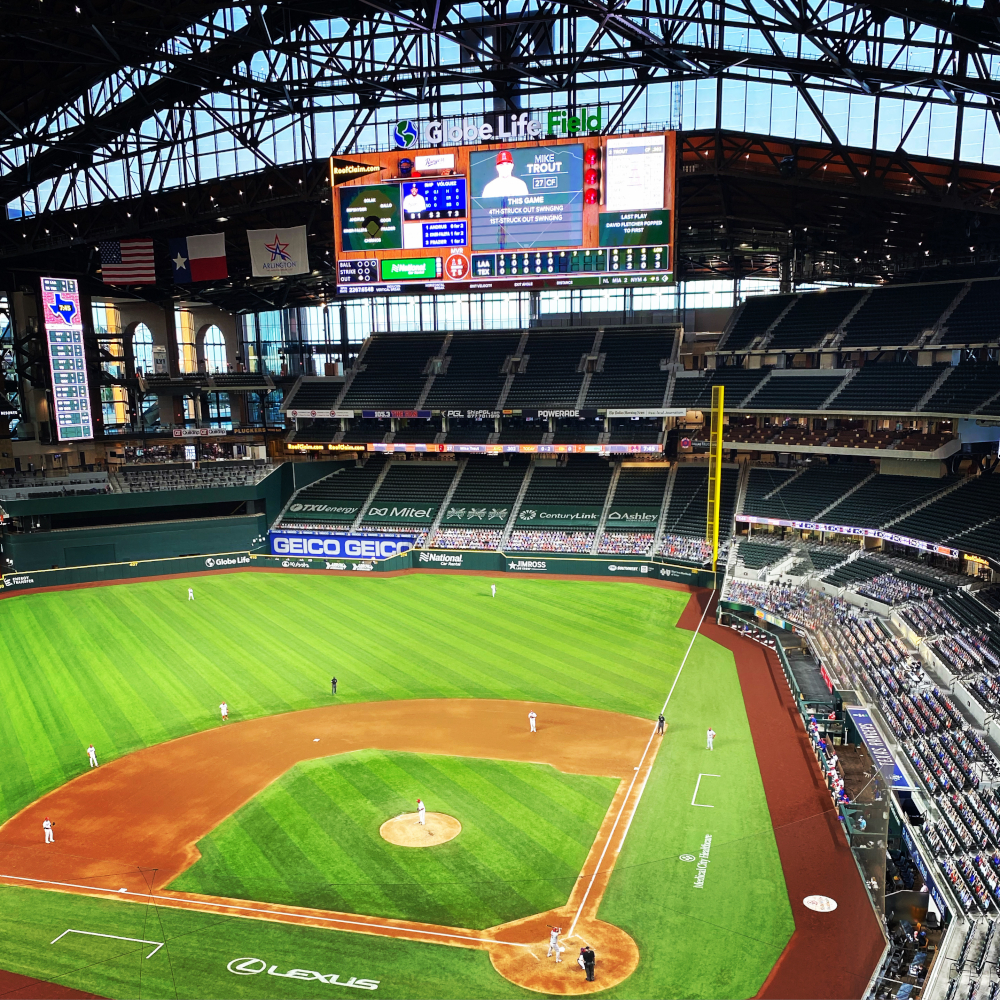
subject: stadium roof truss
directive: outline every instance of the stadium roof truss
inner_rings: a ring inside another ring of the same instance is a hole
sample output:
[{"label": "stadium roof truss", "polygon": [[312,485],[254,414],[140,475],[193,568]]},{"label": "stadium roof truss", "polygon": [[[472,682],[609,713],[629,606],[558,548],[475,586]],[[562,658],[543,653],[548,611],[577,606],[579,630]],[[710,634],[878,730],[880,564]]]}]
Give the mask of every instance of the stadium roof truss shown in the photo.
[{"label": "stadium roof truss", "polygon": [[225,6],[194,0],[155,4],[139,0],[1,0],[0,48],[6,69],[0,104],[0,198],[11,216],[51,212],[176,188],[385,143],[385,123],[402,118],[470,115],[527,107],[608,104],[611,131],[653,120],[678,125],[679,102],[647,100],[658,84],[714,88],[715,122],[683,122],[687,126],[724,128],[727,86],[764,87],[790,94],[815,141],[847,146],[846,128],[835,98],[847,96],[869,117],[872,147],[887,116],[901,116],[895,132],[903,149],[916,130],[946,129],[956,158],[964,158],[969,129],[994,137],[1000,125],[1000,3],[959,4],[937,1],[856,4],[776,0],[513,0],[460,3],[430,0],[420,7],[396,0],[281,0]]}]

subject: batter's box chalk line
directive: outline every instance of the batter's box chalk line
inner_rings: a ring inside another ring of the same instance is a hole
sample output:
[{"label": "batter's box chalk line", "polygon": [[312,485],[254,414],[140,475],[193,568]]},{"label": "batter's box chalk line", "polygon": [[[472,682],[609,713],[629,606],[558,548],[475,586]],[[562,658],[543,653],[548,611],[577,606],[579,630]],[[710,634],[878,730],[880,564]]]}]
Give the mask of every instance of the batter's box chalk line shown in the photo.
[{"label": "batter's box chalk line", "polygon": [[155,955],[158,950],[163,947],[164,942],[158,942],[151,940],[141,939],[75,929],[70,928],[66,930],[50,943],[52,946],[68,934],[79,934],[89,936],[113,939],[146,944],[151,944],[156,945],[149,954],[145,956],[148,959]]}]

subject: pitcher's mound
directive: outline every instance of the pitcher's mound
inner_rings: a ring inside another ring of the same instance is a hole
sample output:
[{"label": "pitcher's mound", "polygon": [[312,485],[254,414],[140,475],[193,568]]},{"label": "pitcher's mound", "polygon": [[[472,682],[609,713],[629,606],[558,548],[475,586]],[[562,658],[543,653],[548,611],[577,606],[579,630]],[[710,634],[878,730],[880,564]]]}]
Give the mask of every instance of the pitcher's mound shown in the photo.
[{"label": "pitcher's mound", "polygon": [[447,842],[455,838],[462,830],[460,822],[452,816],[434,812],[427,812],[425,825],[418,824],[418,813],[414,812],[401,815],[386,821],[380,828],[380,836],[388,842],[399,846],[412,847],[429,847]]}]

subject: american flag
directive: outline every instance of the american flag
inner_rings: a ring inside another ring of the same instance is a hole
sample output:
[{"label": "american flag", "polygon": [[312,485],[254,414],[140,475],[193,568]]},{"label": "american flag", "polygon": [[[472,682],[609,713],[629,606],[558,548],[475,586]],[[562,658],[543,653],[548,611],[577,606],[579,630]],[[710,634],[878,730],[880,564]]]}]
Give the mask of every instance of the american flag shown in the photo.
[{"label": "american flag", "polygon": [[99,244],[103,283],[119,285],[156,284],[153,243],[152,239],[132,239],[119,241],[104,241]]}]

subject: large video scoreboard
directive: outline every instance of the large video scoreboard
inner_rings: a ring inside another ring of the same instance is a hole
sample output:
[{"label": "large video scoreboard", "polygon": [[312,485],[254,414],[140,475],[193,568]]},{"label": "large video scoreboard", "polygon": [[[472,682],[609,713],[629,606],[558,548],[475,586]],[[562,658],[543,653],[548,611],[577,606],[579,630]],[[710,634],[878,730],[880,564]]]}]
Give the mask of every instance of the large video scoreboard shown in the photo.
[{"label": "large video scoreboard", "polygon": [[340,184],[333,175],[338,284],[340,294],[518,289],[665,284],[673,280],[673,213],[674,133],[625,136],[582,135],[577,138],[540,138],[361,155],[354,158],[372,171]]}]

